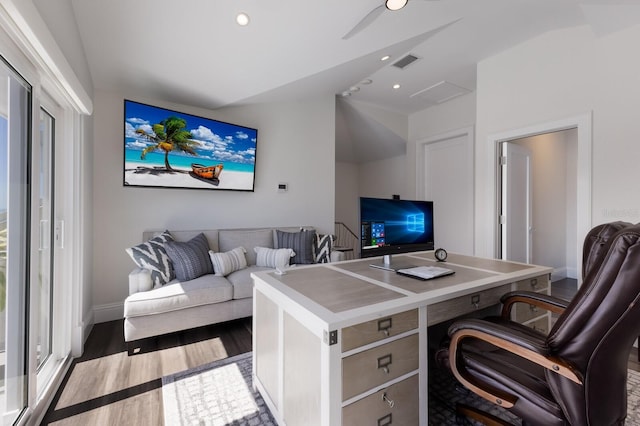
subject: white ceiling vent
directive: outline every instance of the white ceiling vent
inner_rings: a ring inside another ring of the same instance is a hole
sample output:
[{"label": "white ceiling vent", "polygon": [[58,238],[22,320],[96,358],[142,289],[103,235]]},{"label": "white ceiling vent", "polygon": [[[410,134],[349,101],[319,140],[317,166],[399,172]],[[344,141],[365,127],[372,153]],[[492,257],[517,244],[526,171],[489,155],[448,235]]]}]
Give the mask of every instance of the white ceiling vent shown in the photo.
[{"label": "white ceiling vent", "polygon": [[394,63],[392,65],[400,69],[404,69],[405,68],[419,59],[418,57],[411,54],[408,54],[408,55],[400,59]]},{"label": "white ceiling vent", "polygon": [[471,92],[471,90],[454,84],[447,81],[442,81],[410,95],[411,98],[418,96],[436,104],[442,103],[454,98]]}]

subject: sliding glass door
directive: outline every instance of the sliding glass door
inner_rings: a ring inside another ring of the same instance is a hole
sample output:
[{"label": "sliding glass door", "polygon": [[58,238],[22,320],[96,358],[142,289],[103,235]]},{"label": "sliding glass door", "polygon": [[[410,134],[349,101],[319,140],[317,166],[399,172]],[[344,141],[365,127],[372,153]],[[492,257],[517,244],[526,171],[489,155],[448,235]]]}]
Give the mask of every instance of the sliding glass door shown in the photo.
[{"label": "sliding glass door", "polygon": [[27,380],[28,336],[27,331],[29,280],[30,190],[29,182],[31,111],[31,87],[7,64],[0,57],[0,405],[3,415],[2,424],[11,424],[20,416],[27,404]]}]

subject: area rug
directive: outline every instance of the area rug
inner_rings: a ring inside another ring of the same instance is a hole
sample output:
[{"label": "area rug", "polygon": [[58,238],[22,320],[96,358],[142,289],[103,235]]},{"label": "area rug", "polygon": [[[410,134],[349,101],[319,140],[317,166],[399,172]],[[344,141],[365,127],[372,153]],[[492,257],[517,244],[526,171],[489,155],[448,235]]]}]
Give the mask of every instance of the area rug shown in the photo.
[{"label": "area rug", "polygon": [[252,354],[250,352],[161,378],[164,412],[164,422],[166,426],[183,425],[196,426],[224,426],[231,425],[238,426],[277,425],[260,394],[252,389]]},{"label": "area rug", "polygon": [[[237,426],[277,425],[260,394],[252,389],[252,354],[249,352],[162,378],[162,388],[165,425],[222,426],[232,425]],[[509,421],[515,425],[520,425],[521,421],[507,411],[478,397],[462,388],[451,376],[434,368],[429,377],[429,425],[437,426],[477,425],[467,419],[456,416],[455,407],[456,403],[462,403],[476,407]],[[628,378],[628,414],[625,426],[640,426],[640,373],[630,370]]]}]

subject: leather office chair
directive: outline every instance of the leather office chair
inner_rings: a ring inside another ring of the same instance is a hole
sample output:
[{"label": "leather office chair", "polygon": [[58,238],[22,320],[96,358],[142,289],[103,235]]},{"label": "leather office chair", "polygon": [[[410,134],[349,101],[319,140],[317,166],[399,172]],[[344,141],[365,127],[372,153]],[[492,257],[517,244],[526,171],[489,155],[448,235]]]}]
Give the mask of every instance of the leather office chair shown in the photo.
[{"label": "leather office chair", "polygon": [[[449,329],[450,345],[437,353],[438,360],[449,367],[458,381],[475,393],[492,402],[508,409],[527,425],[623,425],[627,412],[627,361],[635,338],[640,334],[640,226],[618,222],[597,226],[588,233],[584,244],[584,282],[570,303],[547,295],[527,292],[514,292],[504,295],[502,315],[483,320],[469,319],[456,321]],[[526,302],[561,314],[548,335],[510,321],[510,310],[516,302]],[[498,419],[472,409],[464,412],[488,424],[497,424]]]}]

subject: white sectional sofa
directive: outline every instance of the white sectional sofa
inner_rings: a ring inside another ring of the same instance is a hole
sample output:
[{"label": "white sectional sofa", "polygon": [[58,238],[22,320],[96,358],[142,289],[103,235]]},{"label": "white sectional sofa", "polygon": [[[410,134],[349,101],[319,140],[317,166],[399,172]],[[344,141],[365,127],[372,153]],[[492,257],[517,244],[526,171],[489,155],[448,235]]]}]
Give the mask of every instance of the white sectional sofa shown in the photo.
[{"label": "white sectional sofa", "polygon": [[[206,273],[189,280],[174,279],[164,284],[158,282],[158,277],[144,261],[134,260],[142,266],[134,269],[129,275],[129,294],[124,303],[124,336],[131,354],[137,351],[137,340],[196,327],[252,316],[252,299],[253,291],[252,272],[273,269],[274,263],[281,262],[282,258],[274,260],[273,255],[278,252],[273,249],[292,248],[289,253],[305,251],[309,236],[317,234],[312,227],[287,227],[283,228],[254,228],[211,230],[167,231],[173,240],[189,247],[188,242],[204,240],[198,234],[204,234],[211,252],[218,253],[214,259],[229,259],[228,255],[241,253],[243,247],[247,265],[231,264],[226,265],[212,263],[214,273]],[[162,231],[147,231],[143,233],[143,242],[161,239]],[[343,260],[344,254],[337,251],[332,251],[329,244],[327,253],[331,261]],[[291,260],[295,263],[309,263],[308,253],[298,253]],[[177,273],[182,263],[173,250],[174,260],[181,264],[173,266]],[[169,246],[174,247],[180,244],[161,242],[169,252]],[[305,247],[283,247],[302,243]],[[320,250],[316,245],[314,255],[319,255]],[[260,247],[261,256],[257,255],[255,247]],[[320,243],[327,243],[326,236]],[[141,245],[143,251],[149,246]],[[133,256],[128,248],[127,253]],[[306,259],[300,258],[304,254]]]}]

